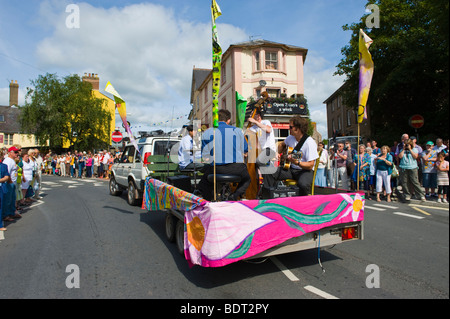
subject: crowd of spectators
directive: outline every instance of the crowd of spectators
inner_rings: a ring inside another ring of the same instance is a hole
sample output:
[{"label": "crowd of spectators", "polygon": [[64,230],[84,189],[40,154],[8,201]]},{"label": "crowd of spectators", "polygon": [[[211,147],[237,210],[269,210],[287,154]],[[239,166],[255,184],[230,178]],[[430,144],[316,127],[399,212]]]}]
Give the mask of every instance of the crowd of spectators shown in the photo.
[{"label": "crowd of spectators", "polygon": [[6,224],[13,221],[21,218],[21,212],[26,206],[30,206],[33,202],[42,198],[39,194],[41,187],[41,175],[44,174],[64,176],[75,178],[103,178],[108,179],[111,170],[111,166],[118,157],[119,153],[113,155],[109,152],[104,150],[97,153],[87,152],[69,152],[59,155],[55,154],[50,151],[46,155],[41,155],[39,149],[22,150],[21,146],[16,144],[8,148],[0,149],[0,231],[6,231]]},{"label": "crowd of spectators", "polygon": [[423,201],[432,200],[447,203],[449,188],[449,161],[448,157],[449,141],[444,142],[440,137],[434,142],[428,141],[422,145],[418,145],[416,137],[403,134],[400,143],[394,142],[393,146],[384,145],[380,148],[375,140],[359,145],[359,151],[352,148],[350,141],[338,143],[336,151],[332,145],[328,150],[324,147],[323,143],[319,143],[319,151],[322,151],[314,185],[328,187],[337,187],[347,190],[361,190],[366,192],[366,198],[370,200],[375,199],[380,202],[383,197],[389,202],[392,200],[391,196],[398,191],[406,201],[410,200],[413,196],[417,199]]}]

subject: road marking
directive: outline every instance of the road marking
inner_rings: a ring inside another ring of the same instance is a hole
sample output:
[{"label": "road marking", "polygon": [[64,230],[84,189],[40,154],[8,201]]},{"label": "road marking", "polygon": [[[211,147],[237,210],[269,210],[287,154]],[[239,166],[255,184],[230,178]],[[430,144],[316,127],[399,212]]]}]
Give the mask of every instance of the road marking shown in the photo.
[{"label": "road marking", "polygon": [[417,207],[415,207],[413,206],[412,208],[419,212],[424,214],[430,216],[431,214]]},{"label": "road marking", "polygon": [[290,270],[279,261],[276,257],[272,256],[270,259],[283,273],[286,277],[292,281],[299,281],[299,278],[294,275]]},{"label": "road marking", "polygon": [[403,216],[417,219],[423,219],[426,217],[419,216],[408,214],[403,213],[399,212],[394,212],[394,214]]},{"label": "road marking", "polygon": [[387,209],[381,208],[373,207],[365,205],[364,208],[367,208],[379,211],[384,211]]},{"label": "road marking", "polygon": [[414,204],[409,204],[409,206],[414,207],[426,208],[436,210],[440,210],[449,211],[449,210],[448,206],[447,208],[431,206],[427,206]]},{"label": "road marking", "polygon": [[398,209],[398,207],[394,206],[385,205],[381,204],[374,204],[374,206],[386,208],[393,209]]},{"label": "road marking", "polygon": [[326,299],[340,299],[336,297],[321,290],[315,287],[308,285],[303,288],[309,291]]},{"label": "road marking", "polygon": [[59,185],[59,184],[55,182],[46,181],[41,183],[45,185],[51,185],[49,186],[54,185]]},{"label": "road marking", "polygon": [[4,231],[0,231],[0,240],[4,240],[5,239],[4,235]]},{"label": "road marking", "polygon": [[31,208],[38,206],[44,203],[44,202],[40,200],[35,203],[29,206]]}]

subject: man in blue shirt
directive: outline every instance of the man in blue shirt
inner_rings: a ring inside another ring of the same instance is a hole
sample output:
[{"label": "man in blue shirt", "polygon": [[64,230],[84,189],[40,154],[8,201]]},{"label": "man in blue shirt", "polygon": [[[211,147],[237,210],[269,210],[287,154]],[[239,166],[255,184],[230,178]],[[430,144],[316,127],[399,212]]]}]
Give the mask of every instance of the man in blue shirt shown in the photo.
[{"label": "man in blue shirt", "polygon": [[241,177],[241,181],[238,186],[235,192],[230,196],[230,200],[237,200],[243,195],[250,184],[251,180],[244,159],[245,155],[248,151],[248,145],[244,137],[242,130],[230,125],[231,119],[231,114],[228,110],[222,109],[218,111],[219,125],[215,132],[215,143],[214,140],[214,127],[205,131],[202,136],[202,157],[205,163],[209,161],[210,165],[206,165],[205,173],[202,178],[198,186],[199,189],[202,194],[204,199],[209,200],[213,199],[213,193],[214,185],[207,180],[208,175],[213,174],[214,156],[214,148],[215,150],[215,156],[216,174],[236,175]]},{"label": "man in blue shirt", "polygon": [[[179,151],[178,152],[179,166],[181,170],[189,169],[195,169],[201,171],[204,165],[199,161],[200,152],[195,152],[194,147],[194,142],[193,138],[194,136],[194,132],[193,125],[188,125],[186,128],[188,134],[183,137],[180,143]],[[195,153],[195,164],[194,161],[194,153]]]}]

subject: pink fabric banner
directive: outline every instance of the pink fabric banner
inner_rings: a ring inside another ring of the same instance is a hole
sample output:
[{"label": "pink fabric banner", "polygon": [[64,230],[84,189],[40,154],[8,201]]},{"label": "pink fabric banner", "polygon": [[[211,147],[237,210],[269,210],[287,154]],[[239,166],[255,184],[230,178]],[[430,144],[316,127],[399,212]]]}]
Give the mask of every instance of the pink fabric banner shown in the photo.
[{"label": "pink fabric banner", "polygon": [[266,250],[276,246],[290,239],[334,225],[364,220],[364,196],[360,193],[344,193],[340,194],[282,198],[266,200],[254,200],[235,202],[209,202],[191,194],[154,179],[147,178],[142,208],[150,211],[172,208],[181,210],[185,212],[185,232],[184,236],[185,254],[186,259],[192,264],[204,267],[221,267],[256,255]]},{"label": "pink fabric banner", "polygon": [[289,239],[330,226],[355,221],[361,221],[364,217],[364,197],[357,193],[347,194],[321,195],[272,199],[264,201],[254,200],[249,201],[208,203],[185,213],[185,258],[193,264],[205,267],[219,267],[254,256]]}]

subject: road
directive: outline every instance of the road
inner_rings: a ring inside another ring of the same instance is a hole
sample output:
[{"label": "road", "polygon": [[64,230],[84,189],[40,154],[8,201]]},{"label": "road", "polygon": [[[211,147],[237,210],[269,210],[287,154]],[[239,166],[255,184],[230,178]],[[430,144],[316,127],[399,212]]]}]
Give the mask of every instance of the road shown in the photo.
[{"label": "road", "polygon": [[335,298],[344,299],[449,298],[449,207],[413,207],[407,204],[366,201],[365,212],[365,239],[321,249],[320,254],[323,271],[318,262],[318,249],[276,256],[258,263],[240,262],[216,269],[192,267],[178,254],[175,245],[167,242],[164,232],[164,214],[160,212],[147,213],[139,207],[131,207],[126,202],[125,195],[114,197],[109,195],[107,181],[63,178],[43,175],[43,199],[34,203],[23,215],[22,219],[8,225],[4,240],[0,240],[0,265],[1,281],[0,298],[103,298],[210,299],[312,299]]}]

